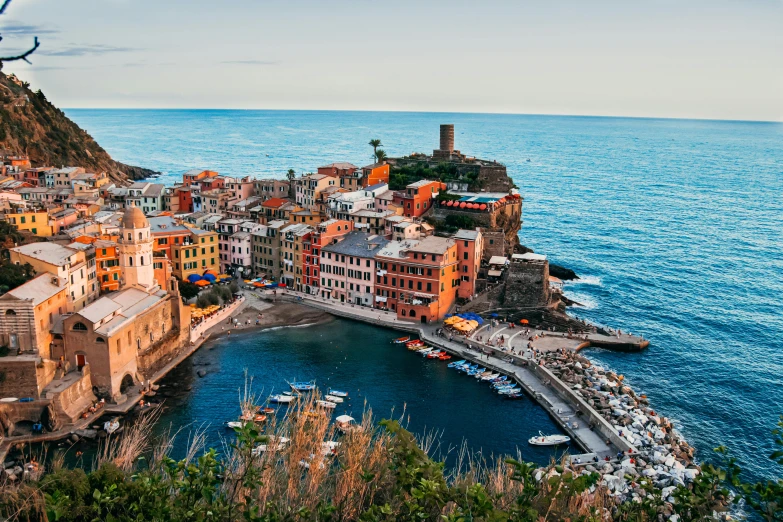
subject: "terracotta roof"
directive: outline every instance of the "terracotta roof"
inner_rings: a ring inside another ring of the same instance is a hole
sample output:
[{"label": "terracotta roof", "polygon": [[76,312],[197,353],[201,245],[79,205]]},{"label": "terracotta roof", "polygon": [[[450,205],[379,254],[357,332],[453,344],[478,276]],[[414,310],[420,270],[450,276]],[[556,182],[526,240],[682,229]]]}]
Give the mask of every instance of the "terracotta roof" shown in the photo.
[{"label": "terracotta roof", "polygon": [[130,228],[134,229],[139,228],[149,228],[149,223],[141,210],[138,207],[132,206],[125,210],[121,223],[121,228]]},{"label": "terracotta roof", "polygon": [[287,200],[280,198],[271,198],[262,203],[263,208],[264,207],[273,208],[278,208],[287,203]]}]

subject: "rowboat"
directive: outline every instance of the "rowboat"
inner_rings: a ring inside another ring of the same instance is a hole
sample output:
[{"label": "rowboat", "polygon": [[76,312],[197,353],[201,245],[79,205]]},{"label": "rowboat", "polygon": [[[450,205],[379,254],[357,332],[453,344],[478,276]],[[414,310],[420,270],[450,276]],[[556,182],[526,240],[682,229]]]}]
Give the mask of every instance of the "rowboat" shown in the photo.
[{"label": "rowboat", "polygon": [[292,382],[288,385],[295,391],[300,393],[305,392],[309,392],[315,390],[315,384],[313,380],[308,382]]},{"label": "rowboat", "polygon": [[529,444],[539,446],[553,446],[567,443],[570,441],[570,437],[563,435],[543,435],[543,433],[539,432],[539,436],[529,438]]},{"label": "rowboat", "polygon": [[335,409],[337,405],[336,403],[326,400],[317,400],[316,403],[319,406],[326,409]]},{"label": "rowboat", "polygon": [[434,348],[426,348],[424,349],[419,351],[418,353],[423,356],[425,356],[434,350],[432,349]]},{"label": "rowboat", "polygon": [[458,368],[458,370],[466,373],[476,369],[478,368],[478,364],[466,364]]},{"label": "rowboat", "polygon": [[325,395],[324,399],[333,403],[341,403],[345,400],[341,397],[328,394],[326,395]]},{"label": "rowboat", "polygon": [[277,395],[273,395],[269,398],[269,402],[274,403],[283,404],[287,404],[292,402],[296,400],[296,396],[290,395],[279,394]]},{"label": "rowboat", "polygon": [[493,388],[498,391],[515,387],[517,383],[511,382],[504,382],[501,384],[497,385],[493,385]]},{"label": "rowboat", "polygon": [[500,390],[497,392],[501,395],[506,395],[513,394],[521,392],[521,388],[519,387],[515,387],[513,388],[509,388]]},{"label": "rowboat", "polygon": [[262,412],[268,415],[275,414],[276,410],[273,408],[267,407],[263,407],[265,408],[259,408],[259,412]]},{"label": "rowboat", "polygon": [[440,360],[448,360],[452,358],[452,356],[444,352],[437,358]]},{"label": "rowboat", "polygon": [[240,416],[239,420],[245,422],[254,422],[259,423],[263,422],[267,420],[267,416],[265,414],[257,413],[253,413],[247,412]]},{"label": "rowboat", "polygon": [[414,344],[408,345],[406,346],[408,350],[413,351],[418,351],[426,347],[427,346],[423,343],[418,343],[420,344]]},{"label": "rowboat", "polygon": [[487,368],[481,368],[479,369],[474,369],[467,371],[468,375],[473,376],[480,374],[488,370],[485,369]]},{"label": "rowboat", "polygon": [[416,339],[418,340],[413,340],[405,343],[406,347],[424,346],[424,341],[420,339]]},{"label": "rowboat", "polygon": [[337,390],[330,388],[329,388],[327,392],[327,394],[332,396],[346,398],[344,397],[348,397],[348,392]]},{"label": "rowboat", "polygon": [[438,350],[428,353],[426,357],[430,359],[434,359],[440,357],[441,354],[445,354],[447,352],[443,351],[436,351]]},{"label": "rowboat", "polygon": [[507,381],[508,378],[509,377],[504,375],[493,380],[493,384],[503,383],[503,382]]},{"label": "rowboat", "polygon": [[493,373],[495,374],[491,374],[483,376],[481,378],[482,381],[490,381],[498,377],[500,375],[497,373]]},{"label": "rowboat", "polygon": [[491,370],[487,370],[489,371],[482,372],[475,375],[473,376],[477,379],[482,379],[487,376],[492,375],[492,371]]},{"label": "rowboat", "polygon": [[410,341],[410,336],[406,336],[408,337],[403,337],[392,340],[393,343],[398,344],[402,344],[407,342]]},{"label": "rowboat", "polygon": [[458,361],[449,363],[447,367],[452,368],[456,368],[464,365],[468,361],[464,360],[462,360]]}]

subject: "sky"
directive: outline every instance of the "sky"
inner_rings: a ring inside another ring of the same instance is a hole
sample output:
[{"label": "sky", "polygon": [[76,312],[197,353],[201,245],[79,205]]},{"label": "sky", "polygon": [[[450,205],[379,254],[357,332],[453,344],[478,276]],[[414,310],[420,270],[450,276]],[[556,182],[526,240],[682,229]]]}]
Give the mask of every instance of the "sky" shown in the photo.
[{"label": "sky", "polygon": [[514,0],[449,1],[267,0],[14,0],[0,18],[1,56],[26,47],[37,34],[42,46],[31,58],[32,64],[6,63],[3,71],[16,73],[62,108],[215,108],[365,110],[596,115],[783,121],[783,0],[528,1]]}]

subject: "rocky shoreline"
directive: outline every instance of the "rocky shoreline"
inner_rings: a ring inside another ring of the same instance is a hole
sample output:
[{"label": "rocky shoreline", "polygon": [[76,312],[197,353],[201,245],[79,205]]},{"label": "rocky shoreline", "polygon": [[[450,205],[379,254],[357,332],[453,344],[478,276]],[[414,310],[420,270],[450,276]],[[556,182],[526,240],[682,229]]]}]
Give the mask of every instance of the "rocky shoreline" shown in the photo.
[{"label": "rocky shoreline", "polygon": [[576,463],[585,472],[599,472],[602,476],[602,483],[620,501],[641,501],[648,493],[644,488],[648,483],[660,491],[663,501],[674,503],[672,495],[677,486],[689,486],[702,471],[694,459],[694,450],[675,429],[671,421],[651,408],[646,396],[636,394],[624,381],[624,377],[601,367],[578,353],[562,350],[542,355],[543,363],[552,373],[582,396],[599,414],[605,418],[634,449],[611,460]]}]

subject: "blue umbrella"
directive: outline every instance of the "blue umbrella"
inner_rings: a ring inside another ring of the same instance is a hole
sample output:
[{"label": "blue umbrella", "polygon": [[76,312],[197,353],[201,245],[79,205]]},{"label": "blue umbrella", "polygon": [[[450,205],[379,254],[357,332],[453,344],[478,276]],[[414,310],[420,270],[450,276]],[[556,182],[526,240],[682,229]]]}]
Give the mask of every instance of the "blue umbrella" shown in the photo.
[{"label": "blue umbrella", "polygon": [[192,274],[187,278],[189,282],[194,283],[202,279],[202,278],[200,275],[196,274]]},{"label": "blue umbrella", "polygon": [[492,313],[494,314],[491,314],[491,317],[496,318],[500,316],[496,313]]},{"label": "blue umbrella", "polygon": [[213,282],[217,279],[216,278],[213,274],[208,273],[203,276],[203,279],[207,280],[212,283]]}]

